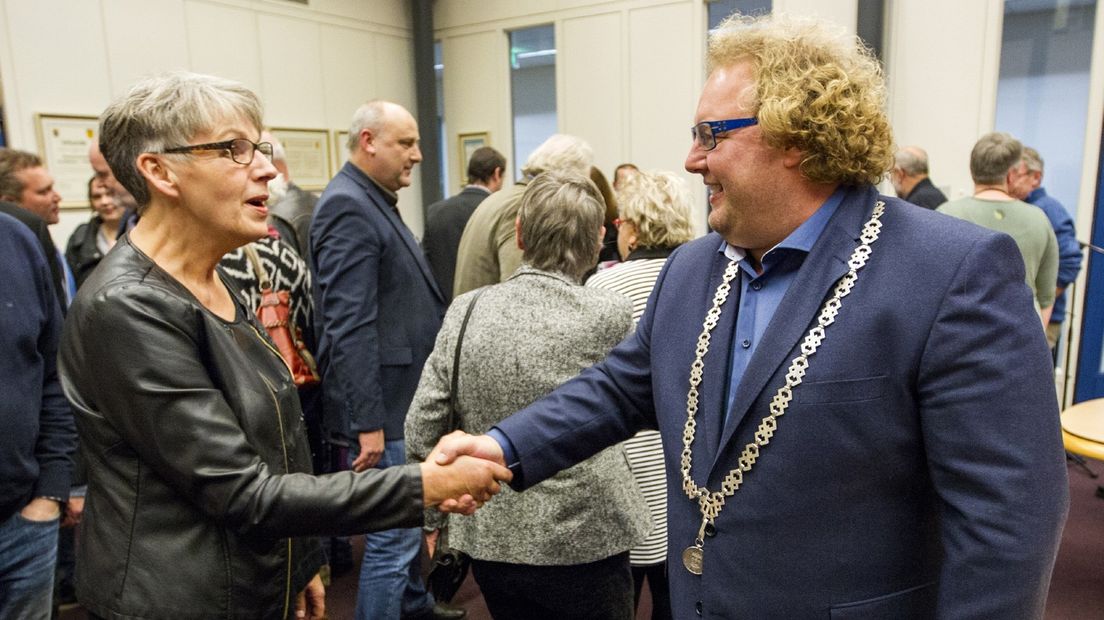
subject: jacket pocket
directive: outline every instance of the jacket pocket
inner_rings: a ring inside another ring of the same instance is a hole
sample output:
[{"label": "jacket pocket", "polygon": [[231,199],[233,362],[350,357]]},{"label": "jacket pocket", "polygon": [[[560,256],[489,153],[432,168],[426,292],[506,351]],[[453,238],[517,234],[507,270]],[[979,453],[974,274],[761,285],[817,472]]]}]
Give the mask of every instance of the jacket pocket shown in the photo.
[{"label": "jacket pocket", "polygon": [[896,620],[921,620],[935,617],[936,599],[936,590],[934,581],[870,599],[836,605],[830,608],[830,617],[834,620],[870,620],[892,618]]},{"label": "jacket pocket", "polygon": [[875,376],[866,378],[802,383],[793,390],[795,402],[802,404],[820,404],[853,402],[879,399],[884,395],[888,381],[887,376]]},{"label": "jacket pocket", "polygon": [[380,363],[383,366],[397,366],[410,365],[412,362],[412,349],[408,347],[401,347],[397,348],[381,348],[379,353]]}]

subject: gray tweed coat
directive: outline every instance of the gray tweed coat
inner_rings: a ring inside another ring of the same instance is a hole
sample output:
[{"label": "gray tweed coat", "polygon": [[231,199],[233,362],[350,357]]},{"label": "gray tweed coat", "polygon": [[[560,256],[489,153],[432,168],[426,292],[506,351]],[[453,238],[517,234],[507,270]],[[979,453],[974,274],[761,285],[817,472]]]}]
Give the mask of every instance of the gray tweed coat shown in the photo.
[{"label": "gray tweed coat", "polygon": [[[462,430],[476,434],[483,433],[497,422],[534,401],[598,361],[632,329],[630,300],[613,292],[580,286],[559,274],[521,266],[508,281],[489,287],[478,301],[470,318],[461,351],[458,404]],[[627,550],[643,539],[651,526],[648,509],[632,476],[622,447],[617,444],[521,493],[504,486],[501,493],[471,516],[453,516],[449,521],[449,545],[482,560],[535,565],[569,565],[593,562]],[[421,462],[447,430],[454,349],[461,322],[475,292],[458,296],[449,309],[421,378],[405,423],[407,457]]]}]

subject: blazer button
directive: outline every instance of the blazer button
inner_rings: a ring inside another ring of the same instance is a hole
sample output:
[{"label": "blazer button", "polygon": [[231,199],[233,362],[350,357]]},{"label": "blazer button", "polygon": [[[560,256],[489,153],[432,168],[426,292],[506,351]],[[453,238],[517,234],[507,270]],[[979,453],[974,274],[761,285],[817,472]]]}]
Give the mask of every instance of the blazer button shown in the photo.
[{"label": "blazer button", "polygon": [[701,616],[703,615],[703,605],[701,601],[699,601],[695,603],[695,607],[696,615]]},{"label": "blazer button", "polygon": [[708,537],[714,537],[716,534],[716,529],[713,523],[707,523],[705,530],[705,535]]}]

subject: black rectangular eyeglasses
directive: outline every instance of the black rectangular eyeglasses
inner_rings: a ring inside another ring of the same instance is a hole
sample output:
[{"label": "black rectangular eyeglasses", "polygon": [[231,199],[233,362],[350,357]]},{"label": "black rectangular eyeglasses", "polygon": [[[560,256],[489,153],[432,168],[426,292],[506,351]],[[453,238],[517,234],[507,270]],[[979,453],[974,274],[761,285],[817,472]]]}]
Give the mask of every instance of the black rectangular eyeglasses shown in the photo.
[{"label": "black rectangular eyeglasses", "polygon": [[711,121],[703,121],[691,127],[692,138],[698,146],[707,151],[715,148],[718,134],[757,124],[758,120],[754,117]]},{"label": "black rectangular eyeglasses", "polygon": [[273,145],[268,142],[255,143],[247,139],[240,138],[220,142],[165,148],[161,153],[170,154],[189,153],[194,151],[217,150],[224,150],[228,151],[232,160],[237,163],[248,166],[253,161],[255,151],[259,151],[271,159],[273,152]]}]

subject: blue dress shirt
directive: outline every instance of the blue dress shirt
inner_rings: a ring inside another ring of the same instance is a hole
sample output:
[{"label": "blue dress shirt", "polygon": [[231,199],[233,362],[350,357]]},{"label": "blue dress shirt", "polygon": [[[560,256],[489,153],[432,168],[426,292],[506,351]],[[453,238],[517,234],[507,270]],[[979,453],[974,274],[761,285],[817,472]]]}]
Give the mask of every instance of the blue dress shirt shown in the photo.
[{"label": "blue dress shirt", "polygon": [[766,252],[761,259],[761,273],[757,273],[747,258],[747,251],[724,242],[718,250],[731,260],[740,260],[739,282],[733,284],[733,289],[738,295],[738,314],[731,347],[729,386],[724,421],[728,422],[730,409],[745,370],[777,308],[804,261],[842,201],[845,191],[840,187],[803,223],[778,244]]}]

